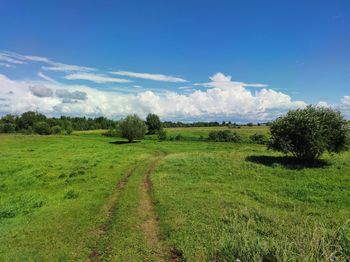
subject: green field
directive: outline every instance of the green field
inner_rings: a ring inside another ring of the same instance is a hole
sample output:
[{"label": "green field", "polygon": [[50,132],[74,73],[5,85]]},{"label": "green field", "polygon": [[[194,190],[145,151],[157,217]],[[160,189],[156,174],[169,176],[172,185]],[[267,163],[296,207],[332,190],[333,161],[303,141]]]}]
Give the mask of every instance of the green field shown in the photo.
[{"label": "green field", "polygon": [[[195,141],[202,136],[206,137],[209,131],[218,128],[174,128],[167,130],[169,137],[179,134],[190,139],[183,141],[158,141],[150,139],[135,143],[124,143],[119,139],[101,136],[102,131],[86,132],[76,132],[71,136],[0,135],[0,261],[236,261],[342,261],[350,261],[350,152],[332,156],[326,154],[318,165],[308,167],[296,164],[290,159],[266,150],[265,146],[249,143],[234,143]],[[254,133],[268,133],[267,127],[233,129],[245,138]]]}]

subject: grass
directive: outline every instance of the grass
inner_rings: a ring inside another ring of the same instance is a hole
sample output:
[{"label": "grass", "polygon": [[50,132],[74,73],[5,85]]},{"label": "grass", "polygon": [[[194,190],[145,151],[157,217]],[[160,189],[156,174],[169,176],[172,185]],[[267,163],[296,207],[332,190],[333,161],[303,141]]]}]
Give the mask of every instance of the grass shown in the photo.
[{"label": "grass", "polygon": [[271,165],[248,161],[246,156],[267,154],[264,147],[238,144],[227,150],[170,154],[158,168],[156,173],[152,176],[154,187],[154,197],[157,201],[157,211],[160,217],[161,227],[169,244],[175,247],[186,261],[234,261],[238,258],[242,261],[319,261],[334,258],[344,261],[350,257],[350,208],[350,174],[349,153],[334,157],[327,156],[326,160],[331,164],[322,168],[305,168],[290,169],[277,162]]},{"label": "grass", "polygon": [[193,127],[171,128],[166,128],[167,135],[170,137],[174,137],[179,134],[188,140],[199,140],[204,138],[204,139],[208,137],[209,132],[213,131],[224,130],[230,130],[236,132],[246,141],[248,140],[250,136],[256,133],[261,134],[268,134],[268,127],[266,126],[251,126],[253,127],[247,126],[243,126],[239,128],[217,127]]},{"label": "grass", "polygon": [[[326,155],[320,165],[305,166],[266,150],[264,146],[244,143],[235,144],[198,141],[170,141],[160,142],[149,140],[130,144],[114,143],[116,139],[101,136],[101,131],[89,132],[76,132],[70,136],[44,136],[0,135],[0,261],[69,261],[73,260],[152,261],[166,261],[172,259],[192,261],[285,261],[317,261],[335,259],[346,262],[350,255],[350,152],[334,156]],[[207,135],[212,128],[167,128],[168,136],[180,133],[191,140]],[[245,138],[254,133],[267,133],[267,127],[235,129]]]}]

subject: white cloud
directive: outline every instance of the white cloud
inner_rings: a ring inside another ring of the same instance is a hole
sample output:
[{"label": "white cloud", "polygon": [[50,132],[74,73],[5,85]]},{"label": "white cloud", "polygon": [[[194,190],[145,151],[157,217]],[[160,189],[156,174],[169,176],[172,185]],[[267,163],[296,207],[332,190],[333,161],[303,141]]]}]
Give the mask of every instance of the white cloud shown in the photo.
[{"label": "white cloud", "polygon": [[[151,91],[143,91],[128,94],[103,91],[86,86],[76,85],[66,85],[44,81],[36,81],[35,84],[41,88],[33,92],[33,81],[15,81],[8,79],[5,75],[0,75],[0,97],[6,100],[0,102],[0,114],[11,113],[19,113],[30,110],[34,110],[53,115],[59,115],[63,114],[92,116],[103,115],[114,118],[121,117],[132,113],[136,113],[143,117],[149,112],[153,112],[159,115],[164,119],[197,120],[211,120],[223,118],[236,119],[264,120],[273,118],[291,108],[304,107],[305,103],[301,101],[293,101],[288,95],[265,88],[253,93],[242,86],[235,84],[226,85],[232,81],[220,82],[210,82],[213,87],[203,91],[198,90],[185,94],[167,91],[162,93]],[[48,89],[53,90],[53,94],[49,97],[49,92],[45,93]]]},{"label": "white cloud", "polygon": [[49,82],[57,83],[54,79],[49,77],[43,73],[42,72],[38,72],[38,74],[37,75],[41,78]]},{"label": "white cloud", "polygon": [[25,64],[26,62],[19,60],[15,59],[11,56],[9,54],[0,52],[0,61],[1,61],[11,64]]},{"label": "white cloud", "polygon": [[138,78],[157,81],[171,82],[175,83],[188,82],[188,81],[182,78],[166,75],[159,74],[141,73],[132,72],[126,71],[119,71],[115,72],[111,72],[111,73],[118,75],[130,77],[134,78]]},{"label": "white cloud", "polygon": [[344,96],[341,100],[342,105],[350,108],[350,96]]},{"label": "white cloud", "polygon": [[[273,90],[265,84],[233,81],[231,76],[219,72],[210,77],[208,82],[191,85],[177,87],[177,91],[171,91],[165,88],[144,88],[137,83],[129,86],[119,87],[99,86],[98,89],[85,85],[61,84],[57,80],[57,73],[49,73],[56,78],[49,77],[40,70],[37,74],[37,80],[14,81],[4,75],[0,74],[0,115],[8,113],[20,113],[30,110],[37,110],[48,115],[59,115],[63,114],[95,116],[102,115],[113,118],[123,117],[127,114],[136,113],[143,117],[150,112],[160,115],[163,119],[176,120],[218,120],[222,119],[259,121],[272,119],[292,108],[300,108],[306,105],[304,101],[295,101],[287,94]],[[101,73],[95,68],[60,63],[53,61],[48,58],[39,56],[26,56],[9,52],[0,52],[0,66],[11,67],[19,66],[23,64],[38,63],[45,70],[67,73],[63,78],[71,80],[86,80],[96,83],[127,83],[133,81],[126,79],[122,79]],[[111,73],[122,76],[177,83],[189,82],[182,78],[166,75],[119,71]],[[333,106],[338,109],[350,119],[350,96],[344,96],[339,104]],[[330,106],[324,101],[319,101],[318,106]],[[260,88],[254,90],[248,87]]]},{"label": "white cloud", "polygon": [[343,115],[349,119],[350,119],[350,96],[345,95],[341,100],[341,102],[339,106],[339,110],[343,113]]},{"label": "white cloud", "polygon": [[81,72],[86,72],[95,71],[96,69],[89,67],[75,65],[71,65],[62,63],[50,62],[49,64],[52,66],[43,66],[42,69],[47,71],[66,72],[76,71]]},{"label": "white cloud", "polygon": [[56,92],[56,96],[63,99],[64,103],[67,103],[67,101],[73,101],[75,102],[77,100],[86,100],[87,98],[87,93],[83,91],[70,91],[66,89],[57,89]]},{"label": "white cloud", "polygon": [[191,86],[181,86],[177,88],[180,90],[191,90],[194,88]]},{"label": "white cloud", "polygon": [[29,110],[37,110],[45,114],[51,115],[55,113],[53,107],[58,103],[60,103],[60,100],[54,97],[40,97],[35,95],[31,92],[30,88],[33,84],[32,82],[24,81],[14,81],[1,74],[0,75],[0,98],[5,100],[0,102],[0,114],[5,114],[10,113],[15,114],[22,113]]},{"label": "white cloud", "polygon": [[0,66],[2,66],[8,68],[13,68],[16,66],[8,63],[6,63],[0,62]]},{"label": "white cloud", "polygon": [[259,83],[248,83],[232,81],[231,78],[231,76],[227,75],[227,76],[220,72],[219,72],[208,78],[212,81],[208,83],[196,83],[193,85],[198,86],[210,87],[208,88],[219,86],[224,87],[228,87],[228,88],[237,86],[246,87],[252,87],[263,88],[268,87],[268,85]]},{"label": "white cloud", "polygon": [[97,70],[94,68],[84,66],[72,65],[56,62],[46,57],[38,56],[29,56],[18,54],[17,53],[4,51],[5,52],[0,52],[0,61],[4,61],[11,64],[26,64],[29,62],[39,62],[45,64],[46,64],[46,66],[42,66],[42,69],[47,71],[68,72],[76,71],[83,72],[88,72]]},{"label": "white cloud", "polygon": [[319,101],[317,104],[318,107],[324,107],[327,108],[332,106],[327,103],[328,102],[323,101]]},{"label": "white cloud", "polygon": [[124,83],[133,82],[130,80],[122,79],[118,78],[110,77],[103,75],[88,73],[74,73],[76,74],[71,74],[64,76],[65,79],[72,80],[86,80],[91,81],[97,83]]},{"label": "white cloud", "polygon": [[53,95],[53,91],[49,88],[43,85],[31,85],[30,84],[29,89],[34,96],[41,97],[51,97]]}]

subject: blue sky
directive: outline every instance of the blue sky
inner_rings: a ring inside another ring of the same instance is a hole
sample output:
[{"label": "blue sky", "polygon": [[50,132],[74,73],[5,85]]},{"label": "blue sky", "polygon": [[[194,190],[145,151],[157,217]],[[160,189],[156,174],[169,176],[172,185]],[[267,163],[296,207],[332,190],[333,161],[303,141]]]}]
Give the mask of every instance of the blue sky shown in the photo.
[{"label": "blue sky", "polygon": [[[88,93],[86,101],[76,101],[70,106],[54,97],[39,97],[46,101],[35,101],[26,107],[14,106],[19,100],[2,96],[2,101],[11,101],[11,107],[0,106],[0,113],[21,113],[21,110],[34,108],[49,114],[84,114],[84,108],[93,106],[87,102],[93,96],[88,92],[98,90],[101,94],[111,93],[124,102],[126,108],[98,108],[96,115],[101,114],[117,118],[131,112],[155,111],[169,119],[268,119],[285,112],[286,108],[301,106],[301,102],[328,105],[339,108],[347,115],[350,102],[350,1],[286,1],[133,1],[15,1],[1,0],[0,5],[0,49],[2,53],[10,52],[12,59],[15,55],[44,57],[54,62],[94,68],[90,72],[75,70],[44,70],[47,64],[22,58],[23,64],[12,64],[2,57],[0,72],[4,79],[1,87],[4,91],[6,81],[26,82],[27,86],[37,84],[53,90],[64,89]],[[100,82],[86,80],[86,74],[90,74],[127,80],[131,82],[119,83],[115,81]],[[167,94],[167,102],[175,108],[172,112],[155,102],[165,92],[174,92],[172,99]],[[169,77],[160,81],[146,75],[136,75],[131,73],[160,74]],[[150,92],[157,97],[149,97],[151,102],[139,102],[144,92]],[[208,79],[220,72],[230,78],[212,80]],[[245,85],[237,85],[237,82],[266,84],[260,87]],[[55,80],[56,84],[39,77],[39,73]],[[128,93],[135,96],[137,103],[124,96]],[[279,101],[276,105],[271,105],[270,96]],[[208,103],[208,110],[202,107],[201,103]],[[170,76],[187,81],[174,81]],[[91,108],[85,114],[94,115]],[[79,110],[75,108],[77,103],[81,103]],[[192,107],[184,110],[175,107]],[[223,92],[214,93],[217,88]],[[143,108],[135,108],[141,103]],[[242,108],[246,103],[250,108]],[[229,105],[229,98],[234,105]],[[121,111],[112,113],[113,109]]]}]

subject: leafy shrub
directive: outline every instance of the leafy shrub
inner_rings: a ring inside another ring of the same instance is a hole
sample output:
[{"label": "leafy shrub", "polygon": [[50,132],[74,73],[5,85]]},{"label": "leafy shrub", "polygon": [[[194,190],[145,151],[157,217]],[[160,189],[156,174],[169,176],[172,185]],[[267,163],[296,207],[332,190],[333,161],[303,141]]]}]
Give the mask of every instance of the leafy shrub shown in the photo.
[{"label": "leafy shrub", "polygon": [[167,138],[167,134],[165,130],[163,129],[162,129],[158,131],[157,134],[159,141],[165,141]]},{"label": "leafy shrub", "polygon": [[120,135],[120,133],[118,129],[114,128],[110,128],[110,129],[107,130],[109,131],[104,132],[103,135],[109,137],[119,137]]},{"label": "leafy shrub", "polygon": [[222,131],[211,131],[208,136],[208,139],[212,141],[219,142],[239,142],[241,141],[241,137],[239,136],[237,132],[233,132],[230,130],[224,130]]},{"label": "leafy shrub", "polygon": [[36,123],[35,124],[34,129],[36,133],[40,134],[41,135],[48,135],[52,132],[51,131],[49,124],[43,121],[41,121]]},{"label": "leafy shrub", "polygon": [[70,135],[73,131],[73,129],[71,125],[68,125],[65,129],[65,133],[66,135]]},{"label": "leafy shrub", "polygon": [[57,126],[53,126],[51,129],[51,133],[54,134],[61,134],[62,130],[62,128],[60,126],[56,125]]},{"label": "leafy shrub", "polygon": [[145,122],[139,118],[135,113],[134,115],[130,115],[125,118],[126,119],[121,120],[119,124],[121,132],[121,136],[124,138],[128,139],[129,142],[131,142],[135,139],[143,139],[147,129]]},{"label": "leafy shrub", "polygon": [[15,131],[16,126],[14,124],[10,123],[5,123],[0,126],[0,131],[4,133],[14,133]]},{"label": "leafy shrub", "polygon": [[326,151],[333,153],[339,153],[347,148],[349,140],[349,125],[339,112],[332,110],[334,109],[313,106],[309,106],[304,109],[292,110],[288,112],[285,116],[277,118],[271,125],[271,140],[269,141],[268,148],[285,153],[290,153],[297,158],[303,160],[313,160],[318,158]]},{"label": "leafy shrub", "polygon": [[249,138],[252,143],[261,144],[266,144],[268,142],[268,138],[263,134],[260,134],[256,133],[252,135]]},{"label": "leafy shrub", "polygon": [[181,134],[177,134],[174,139],[178,141],[183,140],[184,140],[184,138]]}]

